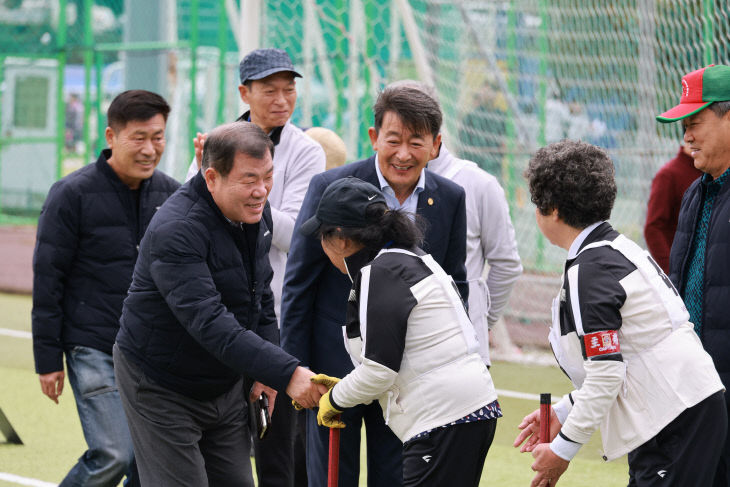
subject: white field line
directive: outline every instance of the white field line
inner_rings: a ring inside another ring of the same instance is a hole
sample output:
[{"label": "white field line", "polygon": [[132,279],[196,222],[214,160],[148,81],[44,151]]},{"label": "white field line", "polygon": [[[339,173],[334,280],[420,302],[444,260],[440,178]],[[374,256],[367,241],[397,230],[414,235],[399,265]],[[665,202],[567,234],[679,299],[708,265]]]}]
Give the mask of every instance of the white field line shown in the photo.
[{"label": "white field line", "polygon": [[[499,396],[521,399],[533,401],[539,401],[540,397],[539,394],[534,394],[515,391],[500,389],[495,390]],[[4,335],[19,338],[23,338],[32,339],[32,335],[30,332],[8,329],[4,328],[0,328],[0,335]]]},{"label": "white field line", "polygon": [[534,394],[515,391],[500,389],[496,389],[497,395],[500,397],[507,397],[527,400],[534,401],[538,401],[539,403],[540,398],[539,394]]},{"label": "white field line", "polygon": [[30,332],[10,329],[4,328],[0,328],[0,335],[3,335],[17,338],[21,338],[32,339],[32,333]]},{"label": "white field line", "polygon": [[[538,402],[539,403],[540,399],[540,395],[538,394],[527,393],[515,391],[500,389],[495,389],[499,397],[507,397],[521,399]],[[554,397],[553,395],[552,400],[553,404],[557,403],[563,396]]]},{"label": "white field line", "polygon": [[57,487],[57,484],[19,476],[2,472],[0,472],[0,480],[2,480],[20,485],[35,487]]}]

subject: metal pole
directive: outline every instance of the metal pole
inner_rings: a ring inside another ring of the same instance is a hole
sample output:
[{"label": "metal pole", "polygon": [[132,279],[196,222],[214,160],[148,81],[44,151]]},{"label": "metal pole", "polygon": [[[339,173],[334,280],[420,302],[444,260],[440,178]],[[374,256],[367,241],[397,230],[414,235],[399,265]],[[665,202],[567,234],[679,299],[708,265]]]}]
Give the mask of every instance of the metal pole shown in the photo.
[{"label": "metal pole", "polygon": [[[339,134],[344,134],[344,126],[343,113],[347,104],[347,100],[344,95],[345,89],[345,80],[347,76],[345,57],[347,52],[348,46],[345,34],[348,30],[345,16],[343,15],[338,19],[339,25],[335,26],[335,30],[332,39],[331,52],[335,53],[335,59],[333,64],[334,80],[336,87],[336,93],[337,103],[335,107],[335,132]],[[333,0],[337,12],[347,12],[347,0]],[[353,79],[348,81],[354,83]],[[352,150],[349,146],[347,150]]]},{"label": "metal pole", "polygon": [[[91,112],[91,72],[93,61],[93,33],[91,21],[92,15],[93,0],[84,0],[83,6],[84,34],[83,56],[84,62],[84,109],[83,130],[84,152],[84,165],[91,163],[90,130],[89,123]],[[97,71],[96,75],[99,80],[101,73]]]},{"label": "metal pole", "polygon": [[516,99],[517,88],[516,79],[518,75],[518,65],[516,55],[516,25],[517,21],[513,2],[509,2],[507,17],[507,68],[508,76],[506,85],[507,89],[508,99],[512,99],[514,102],[509,104],[509,110],[505,126],[507,150],[506,149],[507,171],[502,168],[503,175],[506,171],[506,189],[509,199],[515,199],[514,175],[513,172],[516,144],[516,132],[519,133],[516,127],[519,115],[519,109]]},{"label": "metal pole", "polygon": [[707,65],[714,63],[714,50],[712,45],[714,37],[714,21],[713,23],[714,4],[714,0],[703,0],[703,18],[704,22],[703,35],[704,59],[704,64]]},{"label": "metal pole", "polygon": [[260,47],[260,23],[262,7],[262,0],[241,0],[240,15],[241,20],[239,24],[241,43],[241,51],[239,53],[241,60],[244,55],[251,51]]},{"label": "metal pole", "polygon": [[361,0],[349,0],[350,6],[348,24],[349,24],[347,72],[347,77],[351,88],[347,90],[347,111],[351,118],[346,131],[344,139],[347,148],[347,152],[359,155],[360,149],[358,142],[359,126],[355,121],[360,119],[360,102],[357,91],[354,87],[361,72],[360,53],[360,47],[365,36],[364,27],[365,20]]},{"label": "metal pole", "polygon": [[94,153],[100,152],[105,146],[105,119],[102,108],[103,95],[102,90],[102,78],[103,62],[102,58],[103,54],[99,52],[95,52],[96,90],[96,98],[95,102],[96,106],[97,132],[97,137],[94,149]]},{"label": "metal pole", "polygon": [[[539,5],[539,10],[541,21],[539,36],[539,43],[540,61],[539,70],[540,76],[538,98],[539,121],[538,146],[544,146],[546,143],[546,111],[547,89],[546,85],[548,45],[547,37],[548,29],[548,18],[546,4],[545,0],[540,0]],[[537,232],[536,254],[536,266],[541,269],[544,265],[545,239],[541,232]],[[514,205],[514,200],[512,197],[509,201]]]},{"label": "metal pole", "polygon": [[[375,37],[380,21],[378,17],[378,8],[374,0],[364,0],[362,5],[364,14],[365,30],[363,33],[363,41],[365,44],[365,69],[362,70],[364,78],[365,90],[364,96],[361,102],[362,120],[366,121],[364,127],[369,127],[369,124],[374,122],[374,114],[373,109],[374,101],[381,79],[379,67],[384,59],[378,55],[375,43]],[[371,145],[368,137],[361,133],[357,138],[359,141],[358,154],[365,154],[371,150]],[[357,124],[358,128],[363,125]]]},{"label": "metal pole", "polygon": [[63,91],[64,85],[64,77],[66,62],[66,53],[67,31],[66,20],[67,0],[60,0],[57,31],[56,45],[58,61],[57,97],[56,101],[57,113],[57,140],[56,155],[57,159],[56,166],[56,179],[62,178],[63,155],[63,151],[65,139],[65,103]]},{"label": "metal pole", "polygon": [[297,101],[301,109],[301,122],[302,126],[313,126],[313,112],[311,91],[312,89],[312,81],[315,71],[314,50],[315,52],[314,43],[315,30],[319,21],[316,16],[314,0],[303,0],[303,16],[304,20],[303,29],[302,51],[303,61],[303,79],[297,89],[298,95]]},{"label": "metal pole", "polygon": [[[191,0],[191,37],[190,74],[190,108],[189,131],[188,141],[191,141],[197,132],[197,108],[196,87],[197,65],[197,49],[199,41],[199,0]],[[194,149],[189,142],[184,145],[188,148],[188,155],[187,159],[191,159],[194,155]]]},{"label": "metal pole", "polygon": [[217,115],[216,119],[218,124],[222,124],[224,120],[225,101],[227,96],[226,89],[226,68],[225,64],[226,50],[226,39],[227,25],[225,0],[219,0],[218,5],[218,47],[219,57],[218,94]]},{"label": "metal pole", "polygon": [[[505,96],[506,100],[514,119],[516,134],[525,148],[531,153],[534,149],[533,144],[529,136],[530,131],[529,126],[522,118],[520,110],[516,100],[511,90],[494,53],[485,47],[479,35],[479,31],[463,5],[463,3],[459,3],[458,6],[465,24],[477,45],[479,52],[490,66],[492,73],[495,77],[500,89]],[[511,3],[508,12],[508,22],[511,26],[510,31],[514,31],[514,16]],[[510,22],[510,12],[513,19]]]},{"label": "metal pole", "polygon": [[[0,56],[0,169],[2,168],[2,145],[3,147],[2,135],[4,132],[3,128],[2,111],[3,90],[2,87],[6,85],[4,85],[4,70],[5,56]],[[2,171],[0,170],[0,220],[2,220]]]}]

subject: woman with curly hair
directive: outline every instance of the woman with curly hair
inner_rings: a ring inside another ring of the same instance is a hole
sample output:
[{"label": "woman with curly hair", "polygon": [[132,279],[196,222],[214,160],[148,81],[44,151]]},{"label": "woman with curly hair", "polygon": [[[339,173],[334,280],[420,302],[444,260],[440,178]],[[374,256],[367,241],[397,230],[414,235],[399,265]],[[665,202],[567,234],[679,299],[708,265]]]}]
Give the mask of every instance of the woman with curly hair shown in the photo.
[{"label": "woman with curly hair", "polygon": [[550,242],[568,251],[561,289],[553,304],[553,323],[548,337],[556,359],[576,388],[552,408],[549,438],[539,438],[539,409],[524,418],[514,445],[533,453],[535,475],[531,486],[554,486],[576,453],[600,425],[605,459],[609,461],[628,453],[630,486],[710,486],[725,437],[727,420],[721,382],[709,355],[702,348],[683,302],[665,274],[645,250],[613,229],[608,222],[616,195],[613,164],[604,150],[586,143],[565,140],[538,150],[525,172],[536,213],[537,226]]}]

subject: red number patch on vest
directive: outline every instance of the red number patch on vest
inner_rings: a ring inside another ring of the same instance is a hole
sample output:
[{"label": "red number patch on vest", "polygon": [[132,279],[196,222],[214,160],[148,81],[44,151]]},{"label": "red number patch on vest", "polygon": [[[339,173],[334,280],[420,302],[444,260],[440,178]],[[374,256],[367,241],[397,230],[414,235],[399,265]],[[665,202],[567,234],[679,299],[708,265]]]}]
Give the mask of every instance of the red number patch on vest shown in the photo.
[{"label": "red number patch on vest", "polygon": [[618,332],[615,330],[607,330],[586,334],[584,337],[584,341],[587,358],[603,355],[618,353],[620,353],[620,347],[618,339]]}]

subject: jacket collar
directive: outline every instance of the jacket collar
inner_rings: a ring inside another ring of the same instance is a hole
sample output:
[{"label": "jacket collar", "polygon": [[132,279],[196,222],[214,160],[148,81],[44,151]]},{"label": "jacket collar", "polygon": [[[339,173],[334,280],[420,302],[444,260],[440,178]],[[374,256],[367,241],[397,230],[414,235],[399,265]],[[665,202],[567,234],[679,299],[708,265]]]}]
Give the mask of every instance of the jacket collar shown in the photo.
[{"label": "jacket collar", "polygon": [[573,242],[569,250],[567,259],[570,260],[575,259],[581,250],[587,245],[599,241],[606,240],[607,238],[613,240],[614,235],[616,232],[608,222],[604,221],[605,222],[597,222],[585,228],[576,238]]},{"label": "jacket collar", "polygon": [[718,178],[713,180],[712,176],[707,173],[704,173],[701,178],[701,182],[706,189],[713,185],[718,185],[721,189],[725,184],[730,176],[730,169],[725,170]]},{"label": "jacket collar", "polygon": [[[100,155],[96,162],[97,168],[107,177],[117,190],[121,190],[132,191],[119,177],[114,170],[109,164],[108,161],[112,153],[111,149],[103,149]],[[141,181],[139,189],[140,193],[148,186],[150,178]]]},{"label": "jacket collar", "polygon": [[[280,141],[282,132],[285,125],[281,126],[275,127],[268,135],[274,144],[274,147],[278,145]],[[250,122],[250,109],[240,116],[236,121],[245,121]]]},{"label": "jacket collar", "polygon": [[349,256],[344,259],[346,268],[347,269],[350,280],[354,282],[355,276],[359,273],[361,269],[374,259],[378,252],[368,248],[364,248],[359,251]]},{"label": "jacket collar", "polygon": [[191,186],[209,206],[213,209],[214,213],[218,216],[221,221],[230,226],[232,222],[226,218],[216,204],[212,196],[208,190],[203,176],[202,171],[198,171],[190,181]]}]

